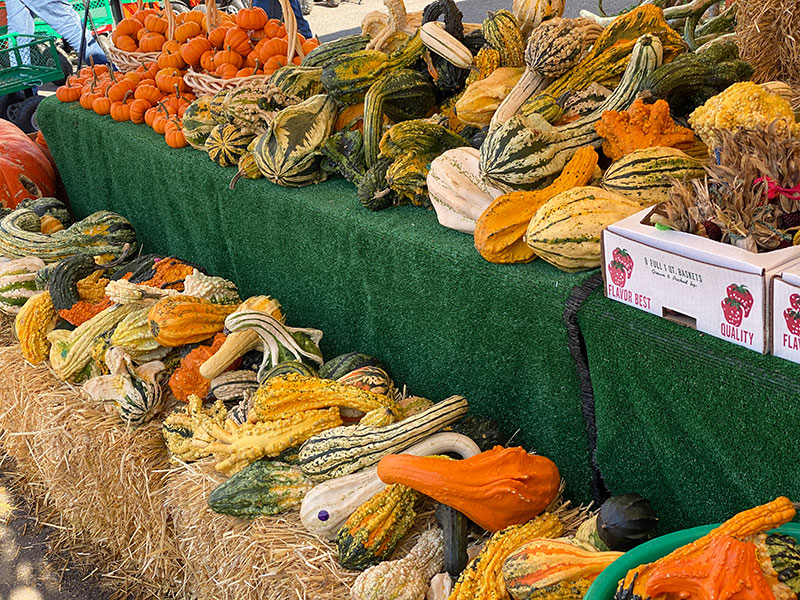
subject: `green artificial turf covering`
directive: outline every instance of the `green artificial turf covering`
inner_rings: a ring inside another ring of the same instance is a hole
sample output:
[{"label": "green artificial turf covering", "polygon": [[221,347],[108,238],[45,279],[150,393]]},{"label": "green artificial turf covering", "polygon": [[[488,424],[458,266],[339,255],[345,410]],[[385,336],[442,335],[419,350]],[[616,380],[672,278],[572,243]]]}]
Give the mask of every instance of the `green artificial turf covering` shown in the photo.
[{"label": "green artificial turf covering", "polygon": [[353,186],[340,179],[301,189],[280,188],[263,180],[240,180],[234,192],[227,185],[237,169],[216,167],[204,153],[191,149],[174,150],[146,126],[113,122],[72,104],[64,105],[52,98],[41,103],[37,118],[59,170],[77,218],[102,208],[117,211],[131,220],[146,251],[175,255],[204,265],[210,273],[233,279],[244,295],[271,294],[284,304],[288,325],[323,329],[322,353],[327,357],[357,349],[385,359],[396,381],[412,392],[438,401],[454,393],[466,396],[475,412],[496,418],[514,437],[515,442],[554,459],[568,483],[568,496],[579,501],[589,501],[587,441],[579,406],[578,381],[561,318],[570,289],[584,280],[588,274],[565,274],[538,260],[529,265],[503,266],[486,263],[474,250],[471,237],[440,227],[433,212],[411,206],[371,213],[359,206]]},{"label": "green artificial turf covering", "polygon": [[650,500],[661,519],[661,532],[725,520],[737,512],[783,495],[800,499],[800,366],[775,357],[762,355],[604,298],[598,289],[587,299],[578,316],[585,340],[594,391],[598,434],[598,461],[611,493],[639,492]]}]

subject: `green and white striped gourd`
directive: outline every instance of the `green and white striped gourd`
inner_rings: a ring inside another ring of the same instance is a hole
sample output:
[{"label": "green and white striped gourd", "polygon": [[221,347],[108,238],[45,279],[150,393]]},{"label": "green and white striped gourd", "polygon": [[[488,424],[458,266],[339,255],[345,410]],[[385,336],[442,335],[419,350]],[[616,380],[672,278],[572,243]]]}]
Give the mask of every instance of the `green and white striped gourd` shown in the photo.
[{"label": "green and white striped gourd", "polygon": [[323,155],[320,149],[332,133],[338,112],[338,106],[331,96],[319,94],[305,101],[282,110],[275,116],[266,132],[259,136],[253,149],[253,154],[259,169],[268,180],[279,185],[290,187],[300,187],[321,182],[327,178],[327,174],[322,168]]},{"label": "green and white striped gourd", "polygon": [[249,145],[255,136],[248,132],[241,130],[233,125],[227,123],[217,125],[212,129],[204,144],[205,148],[211,160],[220,166],[227,167],[236,165],[240,156],[246,152]]},{"label": "green and white striped gourd", "polygon": [[233,475],[212,491],[207,500],[209,507],[217,513],[243,518],[254,518],[265,515],[275,515],[292,509],[298,506],[307,492],[312,489],[313,483],[306,478],[299,467],[270,459],[262,459],[252,463]]},{"label": "green and white striped gourd", "polygon": [[72,331],[61,329],[51,331],[47,337],[51,344],[49,359],[56,376],[65,381],[73,380],[89,363],[92,359],[92,349],[96,338],[112,330],[122,320],[137,309],[137,305],[115,305],[102,311]]},{"label": "green and white striped gourd", "polygon": [[[360,505],[385,488],[386,484],[381,481],[377,474],[377,467],[370,467],[351,474],[331,479],[319,484],[304,497],[300,510],[301,521],[307,530],[325,539],[333,540],[341,527],[349,517]],[[438,455],[453,452],[464,458],[480,454],[480,449],[475,442],[468,437],[457,433],[444,432],[434,434],[411,446],[402,450],[403,453],[418,456]]]},{"label": "green and white striped gourd", "polygon": [[648,34],[639,37],[632,52],[629,64],[617,88],[595,111],[580,119],[559,127],[552,127],[539,114],[528,116],[517,114],[490,132],[481,148],[481,174],[493,182],[514,187],[531,188],[539,186],[549,178],[558,174],[579,148],[588,145],[599,146],[601,139],[595,130],[595,124],[606,110],[625,111],[633,101],[647,76],[662,63],[662,45],[658,37]]},{"label": "green and white striped gourd", "polygon": [[337,427],[314,436],[305,442],[301,448],[298,463],[313,481],[323,481],[346,475],[377,463],[385,455],[400,452],[456,421],[467,412],[468,404],[465,398],[458,396],[453,396],[436,404],[429,409],[397,423],[378,428],[365,426]]},{"label": "green and white striped gourd", "polygon": [[240,401],[244,398],[255,393],[259,386],[256,373],[250,370],[236,370],[225,372],[211,380],[210,393],[217,399],[227,403]]},{"label": "green and white striped gourd", "polygon": [[678,180],[699,178],[704,176],[705,172],[701,161],[691,157],[678,149],[666,147],[652,147],[633,151],[614,162],[605,173],[601,182],[601,187],[637,201],[644,207],[667,201],[673,178]]},{"label": "green and white striped gourd", "polygon": [[181,121],[181,126],[185,139],[194,149],[206,151],[204,144],[212,129],[217,125],[224,122],[224,117],[218,116],[210,110],[211,95],[200,96],[187,107]]},{"label": "green and white striped gourd", "polygon": [[225,328],[232,333],[241,331],[252,330],[258,335],[262,342],[263,348],[263,358],[258,373],[258,379],[260,383],[264,382],[267,374],[272,368],[283,362],[291,360],[303,361],[304,359],[320,365],[324,362],[319,347],[319,343],[322,338],[323,332],[315,329],[289,327],[265,312],[257,311],[241,311],[230,314],[225,321]]},{"label": "green and white striped gourd", "polygon": [[16,315],[22,306],[29,298],[38,293],[36,281],[36,273],[46,265],[40,258],[33,256],[12,260],[0,264],[0,312],[7,315]]},{"label": "green and white striped gourd", "polygon": [[136,244],[136,234],[130,222],[116,213],[105,211],[96,212],[66,229],[50,234],[40,234],[40,216],[32,209],[17,209],[0,220],[0,256],[11,258],[21,258],[29,256],[37,256],[47,264],[60,261],[75,254],[107,255],[117,259],[127,244],[134,251]]},{"label": "green and white striped gourd", "polygon": [[162,390],[156,378],[166,367],[161,361],[152,361],[138,367],[134,366],[131,357],[119,348],[112,347],[106,353],[105,362],[111,374],[93,378],[84,384],[83,390],[93,401],[106,402],[113,401],[116,405],[122,420],[132,426],[138,426],[148,422],[162,405]]},{"label": "green and white striped gourd", "polygon": [[370,40],[369,36],[358,34],[345,36],[334,40],[326,42],[314,49],[302,59],[301,66],[308,67],[324,67],[334,59],[346,54],[365,50]]}]

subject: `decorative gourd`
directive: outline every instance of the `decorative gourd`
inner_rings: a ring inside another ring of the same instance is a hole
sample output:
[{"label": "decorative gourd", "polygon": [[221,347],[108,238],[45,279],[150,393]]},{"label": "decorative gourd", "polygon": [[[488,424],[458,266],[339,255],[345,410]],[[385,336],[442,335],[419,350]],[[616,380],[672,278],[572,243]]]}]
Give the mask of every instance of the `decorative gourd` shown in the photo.
[{"label": "decorative gourd", "polygon": [[508,448],[498,447],[461,461],[443,462],[438,458],[397,455],[383,457],[378,466],[378,476],[386,483],[403,483],[440,502],[458,510],[482,527],[493,532],[515,524],[523,523],[541,513],[555,498],[559,490],[560,478],[558,470],[554,463],[545,457],[528,454],[522,447]]},{"label": "decorative gourd", "polygon": [[[421,40],[430,53],[430,60],[437,84],[440,89],[451,89],[458,84],[458,80],[464,81],[464,77],[454,76],[448,73],[447,63],[460,69],[470,69],[473,65],[473,56],[469,49],[456,37],[446,30],[444,25],[436,21],[429,21],[422,24],[419,31]],[[445,84],[441,79],[450,78]],[[461,27],[462,35],[463,40],[463,27]]]},{"label": "decorative gourd", "polygon": [[705,173],[702,162],[675,148],[659,147],[651,147],[645,149],[635,150],[616,161],[606,170],[600,185],[605,189],[637,201],[643,207],[666,201],[672,185],[671,179],[688,180],[704,177]]},{"label": "decorative gourd", "polygon": [[241,302],[237,287],[234,283],[229,280],[219,277],[210,276],[206,275],[195,268],[190,275],[185,278],[183,291],[185,295],[204,299],[215,304],[235,304],[238,306]]},{"label": "decorative gourd", "polygon": [[346,569],[363,570],[388,558],[413,525],[416,515],[414,505],[418,497],[418,493],[407,487],[400,485],[390,485],[360,506],[348,519],[337,535],[337,550],[339,563]]},{"label": "decorative gourd", "polygon": [[541,206],[529,224],[524,241],[542,259],[564,271],[575,271],[598,267],[601,263],[600,240],[602,229],[641,210],[642,206],[637,201],[597,187],[587,186],[573,188],[554,196]]},{"label": "decorative gourd", "polygon": [[10,121],[2,119],[0,123],[0,179],[0,207],[15,208],[23,199],[32,198],[51,197],[56,191],[56,175],[52,165],[38,145]]},{"label": "decorative gourd", "polygon": [[261,459],[250,464],[217,487],[210,494],[207,501],[210,508],[218,513],[241,518],[254,518],[264,515],[274,515],[291,510],[299,505],[306,493],[312,489],[313,485],[303,474],[299,467],[268,459]]},{"label": "decorative gourd", "polygon": [[580,91],[566,93],[562,97],[558,99],[557,104],[560,114],[554,121],[547,117],[548,121],[553,122],[557,125],[565,124],[587,116],[599,108],[608,98],[613,92],[607,88],[598,84],[592,84]]},{"label": "decorative gourd", "polygon": [[211,96],[200,96],[189,105],[186,109],[181,120],[181,128],[187,142],[195,149],[206,151],[205,142],[214,127],[224,122],[224,118],[217,115],[210,110]]},{"label": "decorative gourd", "polygon": [[481,417],[474,415],[470,415],[453,425],[453,431],[466,436],[475,442],[481,451],[488,451],[498,445],[505,445],[509,441],[509,437],[495,420],[489,417]]},{"label": "decorative gourd", "polygon": [[274,118],[266,132],[257,138],[253,151],[258,167],[264,177],[276,184],[289,187],[298,187],[318,183],[326,179],[328,174],[321,168],[323,156],[319,150],[332,132],[338,111],[338,106],[331,96],[321,94],[312,97],[305,101],[281,110]]},{"label": "decorative gourd", "polygon": [[273,378],[290,374],[296,374],[312,378],[317,378],[318,376],[313,368],[300,361],[294,360],[290,360],[278,364],[267,372],[264,376],[264,385]]},{"label": "decorative gourd", "polygon": [[236,165],[240,156],[245,153],[249,144],[253,140],[254,136],[239,129],[235,126],[227,123],[217,125],[213,127],[204,143],[204,147],[212,161],[220,166],[225,167]]},{"label": "decorative gourd", "polygon": [[546,587],[583,578],[592,581],[609,565],[623,554],[622,552],[599,552],[585,550],[567,541],[547,539],[534,539],[517,548],[503,563],[502,573],[508,593],[516,600],[525,600],[534,592]]},{"label": "decorative gourd", "polygon": [[29,256],[37,256],[47,264],[60,261],[75,254],[87,254],[95,256],[108,255],[112,258],[117,258],[125,251],[126,245],[132,252],[136,246],[136,235],[130,222],[115,213],[107,211],[96,212],[67,228],[51,234],[41,234],[41,217],[33,209],[17,209],[0,219],[0,256],[11,258],[21,258]]},{"label": "decorative gourd", "polygon": [[31,256],[6,262],[0,265],[0,312],[9,315],[16,315],[24,304],[32,297],[38,293],[36,283],[36,273],[46,265],[39,257]]},{"label": "decorative gourd", "polygon": [[225,372],[211,380],[209,393],[217,399],[227,403],[241,401],[244,397],[250,398],[259,387],[255,373],[248,369]]},{"label": "decorative gourd", "polygon": [[402,411],[403,419],[429,409],[435,404],[432,401],[426,398],[415,396],[409,396],[398,401],[398,404]]},{"label": "decorative gourd", "polygon": [[388,426],[377,428],[358,425],[330,430],[307,441],[301,448],[298,462],[308,476],[315,481],[323,481],[348,474],[377,463],[384,455],[402,451],[417,442],[458,420],[467,410],[467,400],[458,396],[453,396],[436,404],[428,410]]},{"label": "decorative gourd", "polygon": [[92,348],[96,338],[110,331],[123,319],[136,309],[136,305],[113,305],[87,321],[72,331],[60,330],[56,329],[50,332],[47,337],[51,344],[49,355],[51,366],[56,376],[65,381],[73,380],[89,363],[92,359]]},{"label": "decorative gourd", "polygon": [[161,299],[152,306],[148,314],[149,327],[156,341],[163,346],[170,347],[177,347],[202,341],[210,338],[223,330],[226,317],[236,310],[237,305],[225,304],[227,305],[215,304],[205,299],[184,295],[172,295]]},{"label": "decorative gourd", "polygon": [[335,406],[352,408],[366,412],[379,408],[389,408],[399,414],[399,408],[391,398],[339,382],[296,374],[289,374],[273,377],[258,390],[254,399],[254,414],[257,419],[263,421],[285,418],[296,412]]},{"label": "decorative gourd", "polygon": [[384,561],[367,569],[357,577],[351,589],[350,596],[352,600],[374,600],[380,598],[386,600],[419,600],[424,597],[431,578],[442,569],[443,559],[443,549],[442,532],[438,529],[429,529],[420,535],[415,545],[405,557],[391,561]]},{"label": "decorative gourd", "polygon": [[589,19],[563,19],[559,17],[550,20],[533,30],[525,50],[525,69],[524,73],[496,110],[491,119],[492,127],[504,122],[514,115],[528,98],[538,93],[554,79],[572,68],[582,57],[586,51],[602,32],[602,28]]},{"label": "decorative gourd", "polygon": [[396,70],[408,67],[414,63],[422,54],[424,46],[418,34],[412,37],[403,47],[390,55],[378,50],[365,50],[347,53],[333,58],[324,65],[321,80],[324,87],[330,95],[343,105],[356,103],[362,100],[366,92],[375,80]]},{"label": "decorative gourd", "polygon": [[670,27],[664,18],[662,10],[653,4],[647,4],[638,7],[617,17],[603,32],[580,63],[547,86],[539,95],[532,98],[521,107],[520,114],[529,115],[537,112],[553,98],[558,98],[566,92],[583,90],[594,82],[612,88],[628,66],[636,40],[646,33],[659,38],[663,49],[663,62],[668,62],[685,50],[685,45],[680,35]]},{"label": "decorative gourd", "polygon": [[598,513],[596,523],[598,537],[610,550],[627,551],[636,546],[651,539],[655,536],[658,519],[648,500],[635,493],[611,497],[602,504]]},{"label": "decorative gourd", "polygon": [[308,328],[299,328],[289,327],[271,315],[257,310],[245,310],[235,312],[225,319],[225,328],[232,333],[251,330],[260,338],[263,349],[263,358],[258,373],[259,382],[264,383],[267,372],[275,366],[288,360],[309,361],[321,365],[323,361],[319,346],[323,333],[319,330]]},{"label": "decorative gourd", "polygon": [[466,147],[448,150],[433,160],[427,178],[428,194],[440,224],[446,227],[467,233],[474,233],[475,224],[480,214],[503,192],[487,184],[480,178],[479,167],[480,154],[477,149]]},{"label": "decorative gourd", "polygon": [[619,584],[615,597],[616,600],[632,599],[635,593],[644,599],[651,595],[647,592],[649,579],[662,564],[667,564],[679,559],[699,554],[708,549],[715,539],[727,537],[742,538],[773,529],[781,526],[794,518],[796,514],[795,507],[788,498],[781,496],[770,502],[738,513],[707,534],[688,544],[680,547],[671,553],[655,562],[645,564],[630,570]]},{"label": "decorative gourd", "polygon": [[483,547],[480,552],[460,575],[448,600],[488,600],[492,598],[506,598],[507,594],[502,574],[503,561],[518,547],[531,539],[540,538],[556,538],[562,535],[564,527],[560,519],[551,513],[544,513],[521,525],[513,525],[495,533]]},{"label": "decorative gourd", "polygon": [[583,118],[568,124],[554,128],[537,115],[527,117],[522,114],[516,115],[490,132],[481,148],[481,173],[493,180],[513,186],[534,186],[561,171],[567,162],[580,147],[590,144],[598,145],[600,139],[595,130],[595,124],[606,110],[626,109],[634,99],[643,79],[660,64],[662,55],[660,42],[656,36],[644,35],[637,41],[625,74],[614,92],[597,110]]},{"label": "decorative gourd", "polygon": [[77,282],[89,276],[97,270],[98,266],[91,255],[79,254],[64,259],[58,263],[49,276],[47,288],[50,293],[53,304],[57,311],[70,309],[81,300],[77,286]]},{"label": "decorative gourd", "polygon": [[316,67],[293,65],[287,65],[275,71],[269,80],[269,84],[279,89],[285,94],[289,96],[294,96],[302,100],[306,100],[312,96],[324,93],[324,89],[321,82],[322,67]]},{"label": "decorative gourd", "polygon": [[[257,332],[251,328],[229,334],[222,348],[200,368],[200,374],[207,379],[213,379],[230,366],[233,362],[252,350],[260,348],[261,340]],[[244,301],[237,310],[238,312],[251,311],[261,311],[269,314],[274,318],[282,322],[284,318],[280,303],[276,300],[268,296],[255,296]]]},{"label": "decorative gourd", "polygon": [[15,332],[20,344],[20,348],[24,358],[33,365],[38,365],[46,359],[50,350],[50,343],[48,336],[55,326],[58,320],[58,316],[48,292],[44,291],[31,297],[19,310],[15,319]]},{"label": "decorative gourd", "polygon": [[186,462],[192,462],[210,455],[209,444],[214,438],[206,432],[215,426],[220,428],[224,425],[227,413],[225,406],[221,401],[217,401],[205,408],[203,406],[203,400],[197,396],[190,396],[186,405],[181,409],[172,412],[164,421],[162,427],[162,434],[170,454],[171,459]]},{"label": "decorative gourd", "polygon": [[111,302],[104,293],[109,280],[101,277],[103,271],[97,270],[92,274],[80,280],[75,283],[77,301],[68,308],[58,309],[59,316],[67,322],[75,326],[82,324],[103,310],[111,306]]},{"label": "decorative gourd", "polygon": [[169,380],[169,386],[175,397],[180,400],[187,401],[193,394],[205,399],[210,389],[211,382],[200,375],[199,367],[219,350],[226,338],[225,334],[217,333],[213,338],[211,345],[200,345],[193,349],[180,359],[179,367],[173,372]]},{"label": "decorative gourd", "polygon": [[310,52],[302,59],[301,66],[308,67],[325,67],[332,61],[338,57],[365,50],[370,38],[365,35],[356,34],[354,35],[344,36],[337,39],[326,42],[322,44]]},{"label": "decorative gourd", "polygon": [[319,377],[326,379],[337,380],[351,372],[362,367],[373,366],[386,370],[385,364],[377,358],[363,353],[356,352],[352,352],[337,356],[325,362],[319,369]]},{"label": "decorative gourd", "polygon": [[114,401],[121,418],[126,424],[136,427],[148,422],[161,406],[162,398],[161,388],[157,380],[158,375],[165,369],[165,365],[158,361],[149,362],[138,367],[134,366],[130,356],[120,349],[113,347],[106,352],[105,363],[111,373],[90,379],[81,389],[94,401],[105,402]]},{"label": "decorative gourd", "polygon": [[272,98],[275,90],[267,81],[259,79],[245,81],[235,88],[231,89],[222,102],[222,109],[228,122],[236,127],[241,134],[254,135],[263,133],[273,115],[273,108],[265,104],[265,99],[270,98],[278,107],[282,107],[283,93],[280,98]]},{"label": "decorative gourd", "polygon": [[495,70],[487,77],[470,84],[456,103],[455,108],[458,119],[464,123],[480,128],[489,125],[494,113],[516,85],[526,70],[521,67],[502,67]]},{"label": "decorative gourd", "polygon": [[514,15],[509,10],[500,10],[495,12],[489,12],[482,25],[482,33],[489,45],[500,53],[502,67],[524,67],[524,60],[525,42]]},{"label": "decorative gourd", "polygon": [[[383,123],[385,112],[394,122],[425,117],[436,101],[434,88],[424,76],[418,72],[407,69],[400,69],[378,79],[371,85],[364,98],[364,149],[367,167],[373,166],[378,158],[380,141],[383,134]],[[393,110],[394,104],[398,107]]]},{"label": "decorative gourd", "polygon": [[[337,383],[346,384],[376,394],[386,396],[390,398],[395,398],[396,394],[395,384],[391,378],[385,370],[379,367],[370,365],[354,369],[338,379]],[[394,403],[389,407],[396,411],[399,411],[399,407]]]},{"label": "decorative gourd", "polygon": [[[371,467],[354,473],[325,481],[309,492],[303,500],[300,512],[300,517],[303,524],[309,531],[325,539],[334,539],[337,532],[357,507],[386,487],[377,474],[377,467]],[[419,456],[454,453],[464,458],[478,454],[481,450],[471,439],[463,435],[452,433],[436,433],[403,450],[403,453]]]},{"label": "decorative gourd", "polygon": [[588,579],[582,578],[574,581],[563,582],[534,591],[525,600],[583,600],[589,589],[592,584]]},{"label": "decorative gourd", "polygon": [[124,351],[135,359],[159,349],[161,346],[152,334],[149,326],[148,315],[150,307],[155,301],[151,300],[121,320],[111,335],[110,344]]},{"label": "decorative gourd", "polygon": [[541,24],[549,19],[562,16],[564,11],[564,0],[513,0],[512,6],[512,10],[524,39],[528,38],[532,31],[536,29]]},{"label": "decorative gourd", "polygon": [[231,180],[229,185],[229,189],[233,190],[238,180],[242,177],[253,180],[263,178],[263,175],[259,169],[252,151],[255,145],[255,137],[246,152],[240,156],[237,163],[238,171]]},{"label": "decorative gourd", "polygon": [[542,205],[548,200],[557,194],[577,186],[585,186],[592,179],[599,157],[591,146],[585,146],[576,152],[557,179],[549,186],[541,190],[528,192],[520,191],[499,196],[480,214],[474,233],[474,242],[477,250],[487,261],[501,264],[508,263],[527,262],[534,259],[537,254],[522,240],[531,220]]},{"label": "decorative gourd", "polygon": [[694,132],[690,129],[676,125],[670,116],[670,106],[663,100],[658,100],[653,104],[645,105],[641,99],[637,99],[626,111],[621,112],[610,110],[605,112],[595,126],[598,135],[604,138],[603,145],[603,153],[614,161],[636,150],[658,146],[686,149],[692,147],[695,142]]}]

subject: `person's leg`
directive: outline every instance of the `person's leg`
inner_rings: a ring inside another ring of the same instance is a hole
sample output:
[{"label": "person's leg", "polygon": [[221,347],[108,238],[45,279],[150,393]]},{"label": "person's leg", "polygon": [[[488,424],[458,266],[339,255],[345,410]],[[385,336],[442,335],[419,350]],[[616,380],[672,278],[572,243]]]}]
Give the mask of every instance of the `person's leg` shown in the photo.
[{"label": "person's leg", "polygon": [[[7,22],[8,32],[29,35],[34,34],[35,25],[31,13],[25,5],[19,0],[6,0],[5,4],[7,16]],[[29,48],[20,49],[20,59],[24,65],[30,62]],[[16,65],[16,58],[12,52],[10,55],[11,66]],[[23,44],[29,41],[29,38],[21,37],[17,42]]]},{"label": "person's leg", "polygon": [[[307,39],[313,37],[310,27],[303,14],[299,0],[290,0],[290,4],[295,15],[299,33]],[[282,20],[283,16],[281,5],[277,0],[253,0],[253,6],[258,6],[264,9],[267,13],[269,18]]]},{"label": "person's leg", "polygon": [[[44,20],[51,27],[75,50],[79,51],[81,43],[82,26],[81,17],[67,0],[22,0],[28,9]],[[92,59],[97,64],[107,63],[107,59],[103,51],[87,30],[84,58],[88,63]]]}]

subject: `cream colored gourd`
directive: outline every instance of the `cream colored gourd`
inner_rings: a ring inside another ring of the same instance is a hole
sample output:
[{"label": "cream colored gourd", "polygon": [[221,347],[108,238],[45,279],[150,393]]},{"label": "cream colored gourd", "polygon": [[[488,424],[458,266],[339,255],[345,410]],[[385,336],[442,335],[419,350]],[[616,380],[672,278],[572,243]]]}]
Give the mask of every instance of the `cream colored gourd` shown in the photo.
[{"label": "cream colored gourd", "polygon": [[489,125],[494,113],[518,82],[525,71],[525,67],[501,67],[492,72],[488,77],[477,81],[469,85],[455,106],[456,115],[461,122],[480,128]]},{"label": "cream colored gourd", "polygon": [[[357,508],[387,486],[377,477],[377,467],[372,467],[344,476],[328,480],[316,486],[304,497],[300,510],[301,521],[307,530],[323,538],[333,540],[341,527]],[[465,458],[479,454],[480,450],[476,443],[466,436],[454,433],[437,433],[405,450],[404,453],[420,456],[432,455],[453,452]]]},{"label": "cream colored gourd", "polygon": [[636,201],[598,187],[582,186],[559,193],[541,206],[531,221],[525,235],[525,242],[544,260],[565,271],[576,271],[598,267],[601,263],[600,240],[602,229],[641,210],[641,205]]},{"label": "cream colored gourd", "polygon": [[516,19],[524,38],[527,38],[535,28],[539,26],[542,22],[554,17],[560,17],[563,15],[565,6],[564,0],[513,0],[512,7],[512,11]]},{"label": "cream colored gourd", "polygon": [[432,21],[422,25],[419,31],[421,40],[426,47],[431,51],[437,54],[452,64],[463,69],[470,69],[473,64],[473,57],[469,49],[444,29],[443,24],[436,21]]},{"label": "cream colored gourd", "polygon": [[433,576],[443,568],[444,555],[443,532],[437,528],[424,531],[412,549],[405,557],[395,560],[382,562],[369,568],[359,575],[351,589],[351,600],[419,600],[424,597]]},{"label": "cream colored gourd", "polygon": [[496,197],[502,195],[502,191],[484,183],[480,176],[479,170],[480,154],[479,150],[469,147],[450,149],[433,160],[427,178],[428,193],[439,223],[445,227],[470,234],[474,232],[477,219]]}]

